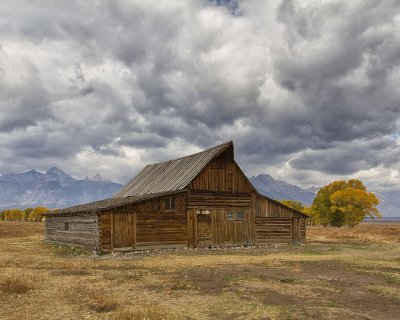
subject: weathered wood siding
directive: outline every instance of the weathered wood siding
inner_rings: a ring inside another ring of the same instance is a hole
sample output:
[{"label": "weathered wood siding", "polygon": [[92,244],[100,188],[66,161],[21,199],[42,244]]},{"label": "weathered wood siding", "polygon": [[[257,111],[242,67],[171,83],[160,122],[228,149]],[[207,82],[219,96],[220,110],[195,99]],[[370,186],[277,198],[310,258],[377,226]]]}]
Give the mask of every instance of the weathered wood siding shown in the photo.
[{"label": "weathered wood siding", "polygon": [[264,245],[270,243],[278,243],[282,242],[289,243],[293,242],[292,235],[292,218],[263,217],[255,217],[255,223],[256,245]]},{"label": "weathered wood siding", "polygon": [[[195,190],[191,189],[188,193],[188,244],[191,248],[212,246],[214,247],[231,246],[252,245],[255,241],[254,223],[252,211],[252,197],[251,193],[235,193],[223,191],[216,191],[212,192],[203,190]],[[242,211],[245,216],[243,220],[227,220],[227,212],[237,213]]]},{"label": "weathered wood siding", "polygon": [[306,235],[306,219],[303,215],[296,211],[259,195],[255,194],[253,197],[253,205],[255,217],[255,223],[256,243],[259,245],[268,242],[282,242],[305,243]]},{"label": "weathered wood siding", "polygon": [[[100,246],[102,250],[107,251],[117,248],[129,248],[136,249],[187,246],[188,240],[187,232],[186,203],[187,199],[186,192],[175,194],[147,200],[114,208],[99,215],[99,230]],[[175,197],[175,210],[166,210],[165,205],[165,197]]]},{"label": "weathered wood siding", "polygon": [[138,213],[136,220],[136,249],[153,248],[174,248],[187,247],[188,242],[187,231],[187,223],[186,214],[176,213]]},{"label": "weathered wood siding", "polygon": [[236,209],[251,210],[252,204],[252,198],[251,194],[247,193],[237,193],[217,192],[213,192],[197,190],[190,190],[188,196],[188,208],[191,209]]},{"label": "weathered wood siding", "polygon": [[255,194],[253,198],[253,205],[254,209],[255,217],[288,217],[286,218],[298,217],[302,218],[303,216],[301,214],[294,210],[274,201],[268,199],[259,195]]},{"label": "weathered wood siding", "polygon": [[69,215],[64,216],[48,216],[45,220],[45,240],[56,244],[95,249],[99,248],[98,247],[99,234],[98,229],[98,220],[97,215]]},{"label": "weathered wood siding", "polygon": [[205,168],[193,179],[190,185],[190,189],[197,190],[218,191],[222,191],[234,193],[248,193],[252,192],[253,188],[244,174],[234,160],[233,155],[233,146],[207,164]]},{"label": "weathered wood siding", "polygon": [[235,215],[238,211],[233,209],[191,209],[188,213],[188,246],[192,248],[200,247],[206,247],[210,246],[214,247],[235,246],[240,246],[253,245],[255,242],[254,221],[251,209],[247,211],[240,210],[244,215],[244,220],[233,219],[228,221],[227,214],[230,212]]}]

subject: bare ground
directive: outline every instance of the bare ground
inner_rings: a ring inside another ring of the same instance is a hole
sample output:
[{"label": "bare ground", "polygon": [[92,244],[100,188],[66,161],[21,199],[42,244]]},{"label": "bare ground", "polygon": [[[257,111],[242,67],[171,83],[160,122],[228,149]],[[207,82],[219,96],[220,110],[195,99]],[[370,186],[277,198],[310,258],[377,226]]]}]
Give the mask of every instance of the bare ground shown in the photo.
[{"label": "bare ground", "polygon": [[328,229],[312,226],[308,232],[308,244],[304,246],[280,245],[263,248],[247,248],[227,250],[206,250],[154,251],[147,253],[129,253],[98,256],[91,253],[56,247],[43,242],[43,225],[36,223],[22,223],[0,222],[0,297],[2,304],[0,319],[216,319],[400,319],[400,224],[367,224],[352,228]]}]

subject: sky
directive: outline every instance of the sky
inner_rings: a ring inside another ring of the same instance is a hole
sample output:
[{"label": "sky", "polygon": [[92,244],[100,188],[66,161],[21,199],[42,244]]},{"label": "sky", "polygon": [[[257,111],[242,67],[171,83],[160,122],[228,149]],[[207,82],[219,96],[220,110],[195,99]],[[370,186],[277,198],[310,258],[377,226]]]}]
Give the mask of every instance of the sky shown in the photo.
[{"label": "sky", "polygon": [[398,0],[245,0],[176,0],[172,1],[148,0],[61,1],[53,0],[1,0],[0,5],[0,174],[36,169],[43,172],[54,165],[76,177],[92,176],[97,173],[110,180],[125,183],[146,164],[180,157],[230,140],[234,140],[236,160],[248,176],[267,173],[276,178],[302,186],[321,186],[338,179],[359,178],[374,190],[400,190],[400,5]]}]

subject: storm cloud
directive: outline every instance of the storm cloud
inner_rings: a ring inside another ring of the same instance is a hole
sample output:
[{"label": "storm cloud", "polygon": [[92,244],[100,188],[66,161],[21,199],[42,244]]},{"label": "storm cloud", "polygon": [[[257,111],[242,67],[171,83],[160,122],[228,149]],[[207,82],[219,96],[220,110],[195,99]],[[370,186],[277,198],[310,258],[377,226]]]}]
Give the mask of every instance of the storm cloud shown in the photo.
[{"label": "storm cloud", "polygon": [[0,5],[0,174],[33,169],[45,170],[55,165],[79,177],[100,173],[110,179],[125,182],[147,163],[177,157],[229,140],[234,140],[238,161],[248,174],[269,173],[278,178],[302,185],[322,185],[333,179],[355,177],[363,179],[372,188],[400,188],[400,8],[397,1],[345,0],[305,1],[296,0],[268,1],[183,1],[52,1],[4,0]]}]

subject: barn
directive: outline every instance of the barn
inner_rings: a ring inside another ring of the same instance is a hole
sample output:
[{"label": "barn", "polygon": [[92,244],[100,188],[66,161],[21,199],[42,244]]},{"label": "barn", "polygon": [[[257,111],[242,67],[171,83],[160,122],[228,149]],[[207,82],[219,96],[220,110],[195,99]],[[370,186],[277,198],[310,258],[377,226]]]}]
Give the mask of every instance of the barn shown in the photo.
[{"label": "barn", "polygon": [[255,245],[260,246],[270,243],[306,243],[306,215],[258,193],[234,159],[234,145],[231,141],[203,151],[173,160],[148,165],[112,198],[50,212],[45,215],[45,240],[55,244],[88,248],[106,252],[117,250],[125,251],[161,248],[200,248]]}]

